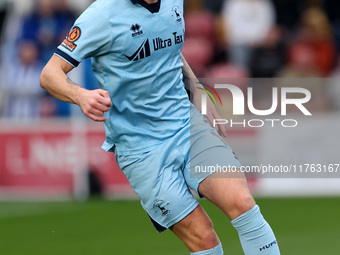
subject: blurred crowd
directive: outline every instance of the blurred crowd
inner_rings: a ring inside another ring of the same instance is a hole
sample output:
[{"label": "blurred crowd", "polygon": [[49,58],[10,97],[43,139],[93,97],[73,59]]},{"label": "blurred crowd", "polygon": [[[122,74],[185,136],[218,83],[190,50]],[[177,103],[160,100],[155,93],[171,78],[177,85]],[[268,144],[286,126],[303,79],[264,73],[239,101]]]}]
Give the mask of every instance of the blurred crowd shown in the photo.
[{"label": "blurred crowd", "polygon": [[39,79],[42,68],[47,62],[53,54],[56,48],[68,33],[76,17],[77,13],[72,9],[67,0],[37,0],[32,2],[28,10],[24,11],[20,10],[20,5],[25,3],[21,1],[9,1],[4,4],[5,16],[2,28],[1,47],[1,66],[0,87],[2,91],[0,110],[2,117],[20,121],[30,120],[44,117],[63,116],[68,116],[70,112],[69,106],[65,103],[61,103],[53,99],[43,90],[39,87]]},{"label": "blurred crowd", "polygon": [[[316,98],[317,106],[320,111],[327,111],[340,108],[340,59],[340,1],[336,0],[204,0],[185,0],[186,39],[183,54],[198,77],[219,78],[307,78],[321,79],[309,88]],[[0,75],[0,116],[20,121],[46,117],[70,117],[70,106],[53,99],[39,87],[39,77],[41,70],[70,29],[75,19],[82,10],[75,2],[86,6],[90,4],[90,0],[71,1],[67,0],[32,0],[30,5],[25,1],[1,1],[0,6]],[[81,67],[83,80],[89,88],[97,86],[89,74],[89,62]],[[27,6],[26,11],[17,11],[24,2]]]}]

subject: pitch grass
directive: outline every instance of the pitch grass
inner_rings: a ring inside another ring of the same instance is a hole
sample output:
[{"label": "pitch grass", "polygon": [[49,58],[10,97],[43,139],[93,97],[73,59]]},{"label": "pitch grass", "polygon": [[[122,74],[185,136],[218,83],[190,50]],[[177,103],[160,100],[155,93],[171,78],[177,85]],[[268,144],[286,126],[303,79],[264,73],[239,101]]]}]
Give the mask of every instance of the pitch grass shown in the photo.
[{"label": "pitch grass", "polygon": [[[189,254],[183,244],[169,231],[162,234],[156,233],[138,201],[118,201],[92,200],[86,203],[64,202],[42,203],[0,203],[0,255],[9,255],[116,255],[145,255],[185,255]],[[285,255],[312,255],[339,254],[340,246],[340,198],[310,198],[308,199],[256,199],[263,213],[274,229],[281,248],[281,253]],[[200,200],[201,203],[214,221],[215,228],[223,243],[225,254],[243,254],[236,232],[224,215],[206,200]]]}]

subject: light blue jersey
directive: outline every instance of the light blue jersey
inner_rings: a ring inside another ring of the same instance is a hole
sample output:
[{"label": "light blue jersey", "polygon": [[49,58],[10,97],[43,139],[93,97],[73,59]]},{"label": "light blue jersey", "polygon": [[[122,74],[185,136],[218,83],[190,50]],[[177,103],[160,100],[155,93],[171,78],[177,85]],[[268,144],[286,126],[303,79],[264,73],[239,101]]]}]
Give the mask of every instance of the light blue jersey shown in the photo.
[{"label": "light blue jersey", "polygon": [[140,198],[143,207],[160,233],[181,220],[196,208],[198,204],[189,187],[198,193],[199,184],[212,173],[207,171],[194,176],[190,173],[196,166],[207,167],[213,165],[232,165],[239,168],[240,165],[231,150],[213,128],[207,123],[196,107],[190,104],[183,82],[181,52],[184,40],[183,0],[158,0],[158,3],[149,5],[145,1],[135,0],[97,0],[79,17],[67,38],[54,53],[76,67],[83,59],[91,57],[94,73],[101,87],[109,92],[113,105],[106,115],[109,119],[105,122],[106,140],[103,146],[105,150],[114,151],[118,165],[129,181],[133,189]]},{"label": "light blue jersey", "polygon": [[92,57],[92,62],[94,74],[101,87],[109,92],[113,105],[107,115],[108,119],[105,123],[106,139],[102,147],[106,150],[110,150],[114,146],[116,151],[122,154],[138,153],[149,150],[175,134],[190,120],[190,103],[182,81],[182,63],[180,54],[184,41],[183,0],[159,0],[158,4],[148,5],[137,0],[96,0],[77,20],[69,35],[58,48],[55,54],[61,57],[75,67],[84,59]]}]

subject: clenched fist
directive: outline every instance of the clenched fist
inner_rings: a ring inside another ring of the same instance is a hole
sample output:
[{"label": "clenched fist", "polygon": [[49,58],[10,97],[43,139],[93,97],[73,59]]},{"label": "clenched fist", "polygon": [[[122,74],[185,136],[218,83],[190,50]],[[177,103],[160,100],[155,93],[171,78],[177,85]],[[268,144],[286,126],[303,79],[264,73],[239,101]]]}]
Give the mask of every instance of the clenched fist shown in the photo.
[{"label": "clenched fist", "polygon": [[103,117],[104,113],[109,111],[112,104],[110,97],[109,92],[101,89],[93,90],[82,89],[78,90],[78,98],[77,103],[80,107],[83,113],[89,118],[95,121],[99,122],[103,122],[107,120],[107,118]]}]

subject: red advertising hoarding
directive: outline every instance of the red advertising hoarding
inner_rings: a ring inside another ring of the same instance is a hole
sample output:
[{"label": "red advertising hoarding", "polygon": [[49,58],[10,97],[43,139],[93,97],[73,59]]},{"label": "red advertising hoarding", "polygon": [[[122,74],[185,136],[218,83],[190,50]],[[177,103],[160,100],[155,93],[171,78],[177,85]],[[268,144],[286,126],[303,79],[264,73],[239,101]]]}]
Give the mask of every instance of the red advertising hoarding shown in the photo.
[{"label": "red advertising hoarding", "polygon": [[74,191],[75,178],[82,172],[90,172],[96,176],[104,193],[108,195],[123,193],[131,194],[132,192],[127,180],[118,167],[115,161],[114,154],[103,151],[100,147],[105,138],[104,130],[102,125],[84,123],[76,124],[61,122],[51,122],[47,123],[28,125],[1,125],[0,130],[0,194],[11,193],[21,194],[24,196],[31,193],[44,195],[53,194],[72,195]]}]

